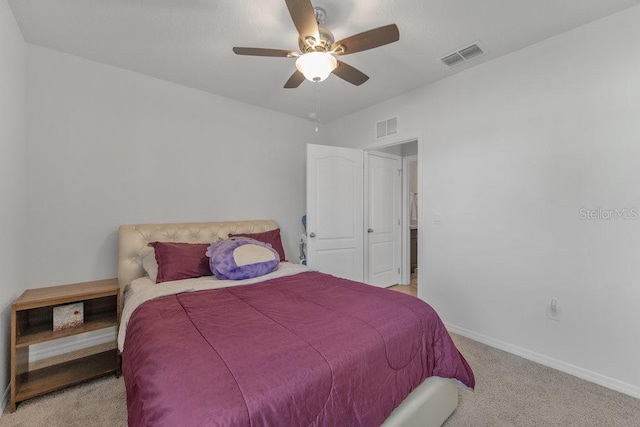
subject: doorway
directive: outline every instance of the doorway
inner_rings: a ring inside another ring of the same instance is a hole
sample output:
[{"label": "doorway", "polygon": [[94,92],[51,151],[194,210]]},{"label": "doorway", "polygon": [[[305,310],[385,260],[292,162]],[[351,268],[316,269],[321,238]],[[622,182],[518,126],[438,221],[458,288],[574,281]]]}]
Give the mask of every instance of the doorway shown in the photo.
[{"label": "doorway", "polygon": [[381,152],[400,157],[402,164],[401,172],[402,180],[401,217],[401,239],[402,243],[398,255],[401,260],[400,282],[389,288],[417,296],[418,291],[419,253],[420,246],[419,241],[419,230],[418,226],[419,220],[419,169],[418,140],[414,139],[380,148],[376,148],[370,151]]},{"label": "doorway", "polygon": [[[374,151],[390,154],[386,157],[400,157],[402,166],[404,160],[417,156],[417,194],[421,191],[420,139],[416,138],[365,150],[332,146],[320,146],[309,144],[307,148],[307,262],[309,266],[330,274],[354,280],[367,282],[368,274],[364,268],[367,246],[365,236],[368,230],[366,204],[364,199],[366,194],[364,183],[365,169],[365,161]],[[409,287],[411,280],[411,245],[409,181],[408,171],[410,167],[400,166],[400,190],[394,194],[401,194],[399,206],[400,218],[399,223],[400,233],[399,244],[395,245],[394,258],[399,259],[399,263],[394,261],[395,270],[400,270],[395,280],[387,284],[379,283],[371,283],[380,286],[399,285]],[[414,248],[419,251],[422,246],[420,228],[420,198],[414,196],[414,220],[417,216],[418,227],[414,233]],[[421,256],[414,252],[418,267],[414,271],[416,280],[412,294],[423,294],[425,289],[417,290],[421,275],[419,268]],[[397,208],[398,201],[389,200]]]}]

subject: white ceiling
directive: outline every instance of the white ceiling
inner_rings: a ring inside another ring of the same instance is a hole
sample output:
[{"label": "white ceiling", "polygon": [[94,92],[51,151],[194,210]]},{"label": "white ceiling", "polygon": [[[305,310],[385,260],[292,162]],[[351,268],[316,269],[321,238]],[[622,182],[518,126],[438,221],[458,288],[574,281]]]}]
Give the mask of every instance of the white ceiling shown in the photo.
[{"label": "white ceiling", "polygon": [[[386,24],[397,23],[400,33],[400,42],[340,58],[370,76],[370,80],[358,88],[334,76],[316,85],[306,81],[297,89],[282,89],[284,84],[295,69],[295,59],[239,56],[232,53],[233,46],[297,49],[297,34],[283,0],[240,1],[236,0],[8,0],[25,38],[28,42],[300,117],[307,118],[308,112],[316,112],[321,120],[326,122],[571,29],[638,4],[639,0],[319,0],[313,5],[323,7],[327,13],[326,27],[339,39]],[[441,56],[479,39],[490,53],[450,69],[438,61]]]}]

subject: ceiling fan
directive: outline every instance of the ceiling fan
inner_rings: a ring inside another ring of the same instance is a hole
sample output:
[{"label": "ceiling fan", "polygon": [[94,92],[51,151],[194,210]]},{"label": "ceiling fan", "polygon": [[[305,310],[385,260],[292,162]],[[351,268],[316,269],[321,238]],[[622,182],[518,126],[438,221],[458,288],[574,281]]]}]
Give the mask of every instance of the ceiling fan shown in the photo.
[{"label": "ceiling fan", "polygon": [[287,50],[244,47],[234,47],[233,51],[239,55],[296,58],[296,70],[285,84],[283,88],[296,88],[306,79],[313,82],[319,82],[324,80],[332,73],[350,83],[358,86],[367,81],[369,77],[357,69],[335,58],[382,46],[399,40],[399,30],[395,24],[391,24],[360,33],[335,42],[333,35],[330,31],[322,26],[326,15],[325,11],[321,8],[314,8],[309,0],[285,0],[288,9],[294,24],[299,34],[298,44],[301,52]]}]

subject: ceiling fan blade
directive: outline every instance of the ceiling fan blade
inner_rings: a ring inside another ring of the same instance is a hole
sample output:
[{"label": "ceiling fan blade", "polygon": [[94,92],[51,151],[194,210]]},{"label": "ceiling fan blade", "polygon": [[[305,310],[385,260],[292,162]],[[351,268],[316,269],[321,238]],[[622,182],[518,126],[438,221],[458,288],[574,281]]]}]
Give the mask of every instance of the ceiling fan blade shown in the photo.
[{"label": "ceiling fan blade", "polygon": [[352,84],[358,86],[366,82],[369,78],[369,77],[357,69],[339,60],[338,61],[338,66],[333,70],[333,74]]},{"label": "ceiling fan blade", "polygon": [[318,26],[313,7],[310,0],[285,0],[288,10],[301,39],[304,40],[308,37],[313,37],[318,43],[320,40]]},{"label": "ceiling fan blade", "polygon": [[[399,32],[398,28],[394,23],[386,26],[380,27],[351,36],[336,42],[332,45],[332,49],[339,49],[335,51],[337,55],[345,55],[363,51],[381,46],[398,41],[399,39]],[[338,47],[342,45],[344,50],[342,53]]]},{"label": "ceiling fan blade", "polygon": [[284,85],[284,88],[297,88],[305,79],[304,75],[300,71],[296,70]]},{"label": "ceiling fan blade", "polygon": [[275,49],[256,48],[246,47],[233,47],[233,52],[239,55],[259,56],[276,57],[291,57],[298,56],[298,53],[287,50]]}]

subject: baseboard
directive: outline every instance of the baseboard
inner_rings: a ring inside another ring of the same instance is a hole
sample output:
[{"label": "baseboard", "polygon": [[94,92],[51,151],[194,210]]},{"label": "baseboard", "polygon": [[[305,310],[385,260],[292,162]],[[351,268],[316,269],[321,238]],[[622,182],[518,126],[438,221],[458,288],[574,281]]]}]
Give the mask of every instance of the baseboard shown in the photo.
[{"label": "baseboard", "polygon": [[582,379],[628,395],[640,399],[640,387],[591,371],[582,368],[512,344],[463,328],[445,322],[445,326],[451,332],[518,356],[540,364],[574,376]]},{"label": "baseboard", "polygon": [[115,328],[105,328],[105,329],[71,337],[68,339],[63,338],[56,341],[32,346],[29,352],[29,358],[30,362],[41,360],[90,347],[106,343],[115,341]]},{"label": "baseboard", "polygon": [[3,415],[9,403],[10,394],[10,390],[11,384],[9,383],[5,389],[0,402],[0,417]]}]

